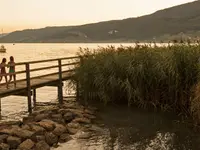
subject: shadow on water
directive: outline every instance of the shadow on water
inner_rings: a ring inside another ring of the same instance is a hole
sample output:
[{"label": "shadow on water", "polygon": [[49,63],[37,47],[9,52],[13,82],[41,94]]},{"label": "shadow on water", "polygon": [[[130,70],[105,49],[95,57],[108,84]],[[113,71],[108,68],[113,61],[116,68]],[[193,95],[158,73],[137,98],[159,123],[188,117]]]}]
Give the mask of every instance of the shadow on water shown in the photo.
[{"label": "shadow on water", "polygon": [[158,112],[146,111],[142,109],[134,108],[128,108],[125,106],[103,106],[99,104],[94,104],[95,107],[99,108],[98,117],[100,121],[104,123],[106,128],[108,128],[110,132],[110,138],[111,136],[110,145],[111,149],[116,150],[159,150],[172,150],[170,149],[177,150],[195,150],[200,149],[199,140],[200,142],[200,132],[196,131],[186,123],[182,123],[181,118],[180,118],[172,113],[162,113]]}]

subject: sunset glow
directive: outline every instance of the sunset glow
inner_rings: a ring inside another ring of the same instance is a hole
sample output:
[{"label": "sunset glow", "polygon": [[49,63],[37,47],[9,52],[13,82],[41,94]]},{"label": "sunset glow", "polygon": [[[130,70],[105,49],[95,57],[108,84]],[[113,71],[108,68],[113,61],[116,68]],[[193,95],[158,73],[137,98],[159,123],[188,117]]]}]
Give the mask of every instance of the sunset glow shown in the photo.
[{"label": "sunset glow", "polygon": [[39,28],[47,26],[61,26],[76,25],[96,22],[110,20],[121,19],[140,16],[147,14],[152,13],[160,9],[169,7],[188,2],[192,2],[192,0],[147,0],[111,0],[103,0],[99,1],[95,0],[49,0],[0,0],[1,7],[0,12],[1,15],[0,20],[0,29],[3,29],[4,32],[10,32],[16,30],[21,30],[27,28]]}]

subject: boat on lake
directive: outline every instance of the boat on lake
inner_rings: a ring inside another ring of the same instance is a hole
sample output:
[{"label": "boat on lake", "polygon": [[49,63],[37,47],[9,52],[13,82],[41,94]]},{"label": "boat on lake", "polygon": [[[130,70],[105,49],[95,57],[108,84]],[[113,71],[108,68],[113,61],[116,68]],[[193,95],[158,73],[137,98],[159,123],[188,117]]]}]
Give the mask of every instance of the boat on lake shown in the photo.
[{"label": "boat on lake", "polygon": [[2,45],[0,48],[0,53],[6,53],[6,48]]}]

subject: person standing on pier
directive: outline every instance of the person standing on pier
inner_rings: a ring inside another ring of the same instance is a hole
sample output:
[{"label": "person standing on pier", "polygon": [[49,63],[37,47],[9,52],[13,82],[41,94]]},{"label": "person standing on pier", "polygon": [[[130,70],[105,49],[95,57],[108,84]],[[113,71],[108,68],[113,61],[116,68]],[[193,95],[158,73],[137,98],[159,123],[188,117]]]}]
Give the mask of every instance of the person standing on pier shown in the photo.
[{"label": "person standing on pier", "polygon": [[6,70],[6,58],[3,58],[1,63],[0,66],[1,70],[0,77],[0,82],[1,82],[3,77],[5,77],[6,84],[7,90],[8,88],[8,84]]},{"label": "person standing on pier", "polygon": [[12,56],[10,56],[10,61],[8,63],[9,70],[9,74],[10,78],[9,79],[9,84],[12,80],[12,76],[14,80],[14,85],[16,88],[16,80],[15,67],[14,57]]}]

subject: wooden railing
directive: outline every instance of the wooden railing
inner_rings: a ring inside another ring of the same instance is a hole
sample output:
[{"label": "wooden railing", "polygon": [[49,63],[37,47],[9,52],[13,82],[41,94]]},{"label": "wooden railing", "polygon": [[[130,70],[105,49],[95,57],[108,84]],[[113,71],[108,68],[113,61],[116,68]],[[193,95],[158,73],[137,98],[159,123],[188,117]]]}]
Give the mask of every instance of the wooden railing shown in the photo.
[{"label": "wooden railing", "polygon": [[[19,66],[24,67],[25,68],[15,72],[15,73],[17,77],[19,76],[23,79],[17,79],[16,81],[16,86],[19,82],[26,81],[26,89],[28,100],[28,111],[31,112],[32,112],[31,105],[31,90],[33,90],[33,94],[35,89],[33,89],[31,83],[31,79],[40,78],[47,76],[52,75],[58,74],[58,93],[59,103],[62,104],[63,95],[62,90],[63,83],[62,82],[62,74],[67,72],[71,73],[75,70],[74,69],[75,66],[80,64],[80,57],[77,56],[73,57],[69,57],[54,59],[43,60],[35,61],[24,62],[16,63],[15,65],[16,71]],[[32,78],[32,74],[33,72],[37,72],[39,71],[41,72],[40,74],[33,77]],[[52,71],[52,73],[49,73],[51,69],[55,69],[58,71]],[[45,63],[50,63],[45,65],[44,67],[41,65]],[[0,86],[2,86],[6,84],[5,81],[2,85],[1,83]],[[32,68],[32,65],[37,65],[36,67]],[[10,75],[8,72],[7,74],[3,74],[8,76]],[[72,61],[70,62],[65,62],[63,61]],[[14,81],[13,81],[10,83],[8,84],[14,83]],[[73,68],[69,68],[70,66]],[[68,68],[64,68],[65,67],[66,67]]]}]

